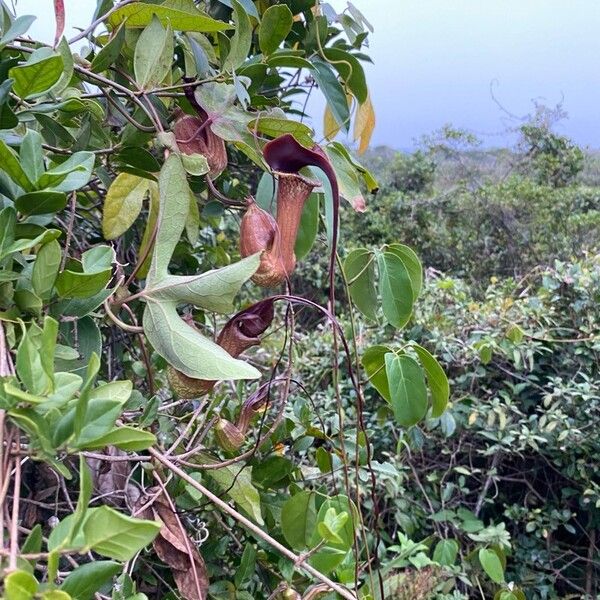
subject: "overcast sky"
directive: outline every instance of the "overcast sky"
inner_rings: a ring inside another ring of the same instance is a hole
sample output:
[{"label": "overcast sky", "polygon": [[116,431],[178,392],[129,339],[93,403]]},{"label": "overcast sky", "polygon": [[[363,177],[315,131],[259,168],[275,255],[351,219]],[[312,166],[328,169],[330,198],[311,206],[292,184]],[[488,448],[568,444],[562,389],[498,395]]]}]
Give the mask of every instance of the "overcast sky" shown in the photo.
[{"label": "overcast sky", "polygon": [[[600,34],[600,1],[589,0],[354,0],[354,4],[369,18],[375,28],[369,51],[375,63],[366,68],[377,116],[377,125],[373,142],[400,148],[411,148],[414,140],[448,123],[467,128],[481,135],[487,145],[501,145],[512,141],[505,133],[506,117],[494,101],[490,90],[506,110],[523,116],[532,110],[534,98],[552,106],[561,101],[570,116],[559,129],[581,144],[600,147]],[[34,14],[39,16],[30,33],[49,41],[53,38],[52,0],[17,0],[18,14]],[[68,34],[74,34],[73,26],[88,23],[95,6],[95,0],[65,0]],[[309,105],[316,121],[321,121],[322,103],[316,100]],[[345,0],[329,0],[339,10],[346,5]]]}]

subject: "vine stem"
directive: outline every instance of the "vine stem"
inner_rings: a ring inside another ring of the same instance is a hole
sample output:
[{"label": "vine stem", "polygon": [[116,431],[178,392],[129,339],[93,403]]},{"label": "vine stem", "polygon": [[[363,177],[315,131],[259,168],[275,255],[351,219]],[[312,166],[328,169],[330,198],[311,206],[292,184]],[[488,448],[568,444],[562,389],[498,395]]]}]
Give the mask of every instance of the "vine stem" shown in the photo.
[{"label": "vine stem", "polygon": [[291,560],[318,580],[326,584],[333,590],[348,600],[357,600],[357,597],[347,588],[331,580],[316,569],[310,565],[305,563],[301,556],[298,555],[284,546],[265,532],[251,521],[238,512],[217,496],[211,492],[201,484],[159,452],[152,447],[148,451],[154,458],[202,494],[222,511],[228,514],[254,534],[266,542],[279,552]]},{"label": "vine stem", "polygon": [[[8,570],[13,571],[17,569],[18,541],[18,525],[20,498],[21,476],[21,460],[19,456],[16,456],[14,460],[15,467],[14,484],[10,537],[9,541],[10,545],[9,561]],[[19,451],[19,440],[17,435],[16,446]]]}]

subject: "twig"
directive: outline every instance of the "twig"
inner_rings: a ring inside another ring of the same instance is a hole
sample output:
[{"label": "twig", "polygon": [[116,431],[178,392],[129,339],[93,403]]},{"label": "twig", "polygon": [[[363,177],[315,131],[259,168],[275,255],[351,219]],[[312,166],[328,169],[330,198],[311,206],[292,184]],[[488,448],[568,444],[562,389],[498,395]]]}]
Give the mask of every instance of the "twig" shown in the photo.
[{"label": "twig", "polygon": [[[10,537],[9,542],[10,546],[9,563],[8,567],[9,571],[13,571],[17,569],[18,539],[18,526],[20,499],[21,475],[21,460],[19,457],[15,457],[15,466],[14,485]],[[16,442],[17,451],[19,449],[19,439],[17,435]]]},{"label": "twig", "polygon": [[60,267],[60,271],[64,270],[69,251],[72,238],[75,218],[76,208],[76,192],[74,191],[71,195],[71,200],[69,209],[70,211],[69,224],[68,222],[65,245]]},{"label": "twig", "polygon": [[153,448],[149,448],[149,453],[158,461],[201,493],[218,508],[229,515],[252,532],[255,535],[263,540],[321,582],[325,583],[342,597],[348,600],[356,600],[356,596],[349,590],[345,587],[331,580],[309,564],[304,563],[298,555],[290,550],[266,533],[259,527],[234,509],[225,502],[215,495],[159,452]]}]

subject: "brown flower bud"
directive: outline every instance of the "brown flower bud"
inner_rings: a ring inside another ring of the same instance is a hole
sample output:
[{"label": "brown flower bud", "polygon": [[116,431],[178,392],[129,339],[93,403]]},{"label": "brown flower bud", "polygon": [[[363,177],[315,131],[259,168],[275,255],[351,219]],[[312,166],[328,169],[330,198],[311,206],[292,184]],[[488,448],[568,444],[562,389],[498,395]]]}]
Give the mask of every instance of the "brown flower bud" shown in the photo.
[{"label": "brown flower bud", "polygon": [[[249,347],[260,343],[260,336],[271,324],[274,314],[273,299],[267,298],[237,313],[224,326],[217,339],[217,343],[233,357],[236,358]],[[171,387],[179,397],[188,399],[200,397],[211,390],[217,382],[200,379],[191,378],[169,365],[167,371],[167,377]]]},{"label": "brown flower bud", "polygon": [[183,154],[200,154],[206,157],[210,170],[208,175],[212,180],[220,175],[227,166],[228,162],[226,149],[224,141],[213,133],[210,127],[209,120],[181,113],[175,122],[174,131],[178,147]]},{"label": "brown flower bud", "polygon": [[196,379],[188,376],[169,365],[167,368],[167,378],[171,388],[180,398],[187,399],[192,399],[200,397],[209,392],[215,385],[217,381],[209,381],[201,379]]},{"label": "brown flower bud", "polygon": [[247,208],[241,221],[240,230],[240,253],[243,258],[251,255],[271,248],[277,232],[277,225],[275,219],[258,205],[252,197],[247,198]]},{"label": "brown flower bud", "polygon": [[225,419],[220,418],[214,427],[216,440],[223,449],[227,451],[234,452],[240,448],[244,441],[244,434],[232,423]]}]

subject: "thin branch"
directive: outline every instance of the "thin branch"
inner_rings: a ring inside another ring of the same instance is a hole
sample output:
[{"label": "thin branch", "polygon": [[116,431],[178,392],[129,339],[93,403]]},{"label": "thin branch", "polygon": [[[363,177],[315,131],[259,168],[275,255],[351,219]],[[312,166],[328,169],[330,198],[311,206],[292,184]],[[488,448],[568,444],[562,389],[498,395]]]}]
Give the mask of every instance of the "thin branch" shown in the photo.
[{"label": "thin branch", "polygon": [[279,552],[288,558],[315,578],[322,582],[327,584],[333,590],[348,600],[356,600],[357,597],[347,588],[331,580],[309,564],[304,563],[301,557],[281,544],[248,519],[238,512],[217,496],[215,495],[154,448],[150,448],[149,453],[159,462],[190,485],[201,493],[218,508],[229,515],[242,525],[248,529],[255,535],[266,542]]}]

